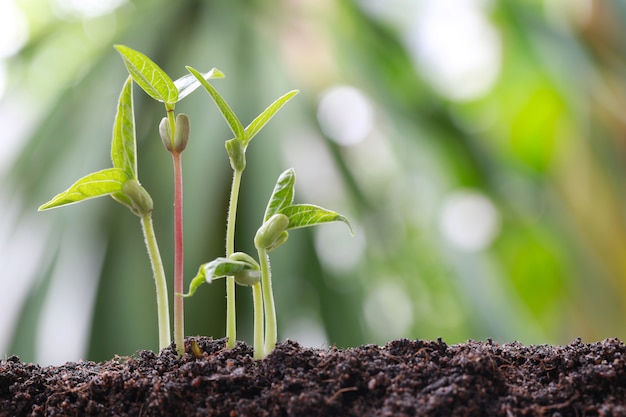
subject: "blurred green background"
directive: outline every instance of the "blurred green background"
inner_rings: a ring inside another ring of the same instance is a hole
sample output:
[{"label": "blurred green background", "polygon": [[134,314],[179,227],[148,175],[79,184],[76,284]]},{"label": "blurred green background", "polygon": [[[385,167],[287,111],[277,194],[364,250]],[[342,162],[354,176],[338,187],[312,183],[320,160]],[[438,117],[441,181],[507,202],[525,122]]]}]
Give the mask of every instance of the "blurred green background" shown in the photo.
[{"label": "blurred green background", "polygon": [[[205,71],[217,66],[228,77],[213,83],[246,125],[272,101],[290,89],[302,90],[252,142],[243,179],[236,249],[253,252],[252,241],[277,175],[292,165],[298,176],[296,201],[319,204],[347,215],[357,228],[353,239],[341,223],[292,232],[289,243],[272,254],[280,339],[293,338],[308,346],[346,347],[401,338],[442,338],[450,344],[475,339],[564,344],[579,336],[585,341],[626,336],[626,17],[626,1],[560,0],[177,0],[1,0],[0,13],[0,355],[18,354],[23,360],[51,364],[80,359],[102,360],[158,347],[154,285],[138,219],[108,197],[40,214],[36,208],[85,174],[110,166],[109,148],[117,98],[127,73],[112,44],[122,43],[149,55],[174,79],[185,74],[185,64]],[[208,95],[199,90],[176,106],[191,117],[192,137],[184,156],[185,196],[186,286],[200,264],[224,254],[225,221],[231,173],[223,143],[232,136]],[[164,108],[135,87],[139,168],[143,184],[155,199],[155,228],[170,280],[172,268],[172,167],[156,130]],[[204,286],[186,304],[186,335],[225,336],[224,281]],[[238,289],[239,338],[251,342],[251,297],[248,287]]]}]

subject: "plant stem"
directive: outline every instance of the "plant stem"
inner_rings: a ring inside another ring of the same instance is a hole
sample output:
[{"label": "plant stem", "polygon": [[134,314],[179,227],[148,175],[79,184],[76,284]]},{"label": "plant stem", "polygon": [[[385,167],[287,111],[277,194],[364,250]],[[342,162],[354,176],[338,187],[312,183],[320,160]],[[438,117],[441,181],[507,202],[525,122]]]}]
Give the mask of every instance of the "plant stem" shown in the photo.
[{"label": "plant stem", "polygon": [[263,313],[263,304],[261,283],[258,283],[252,286],[253,296],[254,324],[254,359],[261,359],[264,357],[263,334],[264,330]]},{"label": "plant stem", "polygon": [[167,283],[162,261],[154,231],[151,213],[141,216],[141,223],[145,241],[152,267],[156,286],[158,318],[159,338],[159,346],[160,350],[168,347],[171,342],[169,315],[169,307],[167,287]]},{"label": "plant stem", "polygon": [[261,279],[263,295],[263,302],[265,317],[265,338],[263,355],[266,356],[274,350],[277,340],[277,329],[276,314],[272,288],[271,281],[271,274],[269,260],[266,248],[257,247],[258,254],[261,270],[262,277]]},{"label": "plant stem", "polygon": [[184,298],[180,295],[184,293],[183,285],[184,263],[183,253],[184,253],[183,228],[183,185],[182,162],[181,153],[174,151],[172,154],[174,169],[174,178],[175,182],[174,187],[174,340],[178,354],[182,356],[184,352]]},{"label": "plant stem", "polygon": [[[242,170],[234,170],[233,179],[231,189],[229,208],[227,223],[226,250],[226,257],[229,257],[234,252],[235,228],[237,209]],[[234,348],[236,343],[236,315],[235,292],[235,281],[233,275],[226,278],[227,294],[227,320],[226,324],[227,348]]]}]

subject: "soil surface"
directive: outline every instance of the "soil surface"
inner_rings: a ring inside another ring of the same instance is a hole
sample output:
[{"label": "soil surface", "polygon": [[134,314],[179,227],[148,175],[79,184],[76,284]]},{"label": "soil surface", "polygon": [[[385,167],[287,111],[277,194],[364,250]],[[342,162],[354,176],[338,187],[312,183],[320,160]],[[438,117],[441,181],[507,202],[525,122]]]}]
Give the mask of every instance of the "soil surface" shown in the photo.
[{"label": "soil surface", "polygon": [[187,338],[188,353],[191,341],[196,341],[202,352],[195,355],[187,353],[180,359],[170,347],[158,355],[150,351],[139,351],[134,357],[118,357],[103,363],[83,362],[47,367],[24,363],[14,356],[0,362],[0,416],[298,416],[566,416],[626,416],[626,346],[616,338],[588,345],[577,340],[566,346],[524,346],[517,343],[473,342],[449,346],[442,341],[396,340],[382,347],[370,345],[349,349],[305,349],[291,341],[281,342],[272,354],[262,361],[253,360],[251,347],[240,342],[233,350],[225,349],[224,340],[212,340],[208,338]]}]

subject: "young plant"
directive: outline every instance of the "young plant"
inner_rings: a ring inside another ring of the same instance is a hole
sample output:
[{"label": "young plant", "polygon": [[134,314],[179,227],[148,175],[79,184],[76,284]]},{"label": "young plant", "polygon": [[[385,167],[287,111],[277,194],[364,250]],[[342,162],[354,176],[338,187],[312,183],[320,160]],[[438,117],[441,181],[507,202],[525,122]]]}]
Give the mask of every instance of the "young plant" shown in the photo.
[{"label": "young plant", "polygon": [[159,132],[164,145],[172,156],[174,176],[174,324],[174,340],[179,356],[184,352],[184,311],[183,298],[179,295],[183,292],[184,252],[183,225],[183,190],[182,153],[186,147],[189,136],[189,118],[182,113],[174,117],[175,104],[199,86],[198,79],[205,83],[207,79],[224,77],[221,72],[215,68],[206,74],[197,73],[196,80],[188,74],[175,82],[156,64],[143,54],[125,46],[117,45],[115,47],[120,54],[129,73],[135,82],[151,97],[156,100],[164,103],[167,117],[163,118],[159,126]]},{"label": "young plant", "polygon": [[[245,128],[223,98],[208,81],[203,75],[193,68],[188,66],[188,70],[203,86],[211,96],[232,131],[234,138],[226,141],[225,145],[233,172],[227,221],[226,246],[226,259],[230,258],[235,249],[235,225],[241,178],[246,165],[246,158],[245,154],[247,147],[252,139],[287,102],[299,92],[296,90],[290,91],[276,100],[259,115]],[[231,348],[235,346],[236,340],[236,320],[235,289],[236,277],[228,274],[226,280],[227,294],[227,317],[226,325],[227,347]],[[253,285],[253,295],[258,289]]]},{"label": "young plant", "polygon": [[337,221],[345,222],[353,235],[353,229],[350,222],[345,216],[318,206],[309,204],[293,204],[295,192],[295,171],[291,168],[282,173],[278,179],[265,211],[262,224],[255,235],[254,243],[257,250],[261,269],[261,282],[263,293],[263,300],[265,319],[265,335],[263,351],[263,357],[274,351],[277,340],[277,324],[271,277],[271,272],[268,253],[276,249],[287,241],[289,230],[313,226],[320,224]]},{"label": "young plant", "polygon": [[117,201],[125,205],[135,214],[140,217],[148,253],[152,266],[156,287],[158,316],[159,342],[160,350],[170,345],[169,306],[167,292],[167,283],[154,231],[152,220],[153,201],[147,191],[141,186],[138,178],[132,84],[132,80],[129,76],[124,85],[119,98],[114,124],[111,151],[111,156],[113,167],[90,174],[78,180],[65,191],[57,195],[53,199],[39,207],[40,211],[75,203],[85,200],[106,195],[110,195]]},{"label": "young plant", "polygon": [[185,297],[192,296],[200,285],[205,282],[211,283],[214,279],[232,275],[237,284],[251,286],[253,291],[254,333],[254,359],[261,359],[273,351],[277,340],[277,324],[268,253],[287,242],[289,230],[337,221],[345,222],[353,233],[352,225],[345,216],[318,206],[307,204],[292,204],[294,199],[295,173],[293,169],[288,169],[280,175],[278,179],[265,211],[263,223],[255,235],[254,243],[257,250],[260,264],[247,254],[238,252],[226,258],[218,258],[201,266],[196,276],[192,281]]}]

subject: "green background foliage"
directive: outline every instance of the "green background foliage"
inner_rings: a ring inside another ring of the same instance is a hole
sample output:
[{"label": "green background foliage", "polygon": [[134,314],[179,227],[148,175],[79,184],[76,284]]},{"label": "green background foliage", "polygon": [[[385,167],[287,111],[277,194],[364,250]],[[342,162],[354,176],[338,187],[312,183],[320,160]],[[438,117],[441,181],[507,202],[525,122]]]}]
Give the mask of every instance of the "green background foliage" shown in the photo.
[{"label": "green background foliage", "polygon": [[[566,343],[579,336],[587,341],[626,336],[626,166],[624,109],[626,105],[626,7],[620,2],[513,0],[467,1],[474,13],[461,16],[432,13],[433,1],[405,1],[147,0],[121,1],[111,12],[80,12],[67,1],[24,0],[17,5],[27,24],[28,38],[16,53],[1,59],[7,81],[0,105],[0,317],[0,352],[43,363],[82,359],[100,360],[158,347],[154,285],[137,218],[122,206],[103,199],[39,214],[36,207],[84,175],[110,166],[110,144],[117,97],[128,73],[112,45],[121,43],[146,54],[174,79],[186,75],[186,64],[203,72],[217,66],[227,77],[211,82],[246,125],[277,97],[294,88],[301,92],[268,124],[249,147],[239,206],[236,250],[254,253],[253,239],[278,174],[291,166],[299,176],[295,203],[312,202],[347,215],[355,227],[354,239],[340,223],[292,233],[288,243],[271,254],[280,339],[296,338],[307,344],[347,346],[384,342],[392,338],[438,338],[454,344],[470,338],[531,343]],[[175,107],[191,117],[191,137],[183,158],[185,193],[185,287],[202,264],[223,254],[231,170],[223,143],[233,135],[205,91],[198,90]],[[142,183],[154,199],[154,224],[168,276],[172,280],[172,184],[170,155],[163,149],[157,129],[164,109],[135,87],[137,157]],[[186,301],[186,334],[224,337],[225,281],[218,280]],[[329,91],[347,91],[365,99],[366,123],[350,114],[363,100],[330,111],[345,117],[338,128],[322,109]],[[496,60],[461,83],[452,83],[444,69],[462,70],[467,51],[493,51]],[[252,323],[250,290],[238,287],[239,337],[251,343]],[[487,36],[447,39],[456,17]],[[371,127],[357,144],[339,141],[345,126]],[[488,86],[472,92],[479,78]],[[448,67],[437,67],[437,59],[448,59]],[[423,33],[440,34],[437,43]],[[330,90],[338,86],[351,86],[352,90]]]}]

